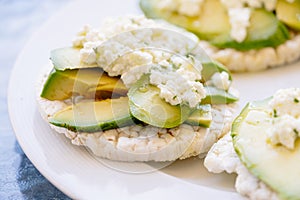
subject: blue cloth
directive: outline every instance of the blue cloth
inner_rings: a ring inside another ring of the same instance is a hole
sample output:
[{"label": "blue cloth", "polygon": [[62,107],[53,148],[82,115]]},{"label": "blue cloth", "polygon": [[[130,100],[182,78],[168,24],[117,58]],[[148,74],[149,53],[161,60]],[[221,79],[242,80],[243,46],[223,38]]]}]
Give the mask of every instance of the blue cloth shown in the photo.
[{"label": "blue cloth", "polygon": [[56,188],[40,174],[23,152],[15,138],[9,119],[7,107],[7,90],[9,75],[18,54],[20,52],[26,41],[30,36],[44,21],[67,3],[67,0],[7,0],[4,0],[0,2],[0,69],[0,200],[11,199],[70,199]]}]

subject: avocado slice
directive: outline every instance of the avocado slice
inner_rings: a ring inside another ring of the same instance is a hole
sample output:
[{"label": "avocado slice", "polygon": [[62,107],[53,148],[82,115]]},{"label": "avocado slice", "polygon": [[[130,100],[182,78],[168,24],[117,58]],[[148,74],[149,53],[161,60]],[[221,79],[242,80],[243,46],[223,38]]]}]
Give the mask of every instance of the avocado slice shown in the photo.
[{"label": "avocado slice", "polygon": [[[259,49],[265,47],[275,47],[285,42],[289,37],[289,33],[285,25],[280,22],[272,12],[269,12],[263,9],[253,9],[250,20],[250,27],[248,27],[247,36],[245,40],[240,43],[231,38],[230,35],[231,27],[228,14],[225,6],[218,0],[205,0],[203,3],[201,13],[198,17],[190,17],[178,14],[179,13],[160,9],[157,5],[159,4],[159,0],[140,0],[140,6],[147,17],[154,18],[160,18],[168,21],[169,22],[182,27],[196,34],[201,39],[209,41],[213,45],[220,48],[232,48],[244,51],[254,49]],[[214,14],[212,16],[212,10]]]},{"label": "avocado slice", "polygon": [[227,104],[232,103],[238,101],[238,97],[235,96],[231,94],[224,90],[222,90],[212,86],[205,86],[204,88],[206,92],[206,96],[203,100],[202,98],[201,104]]},{"label": "avocado slice", "polygon": [[221,48],[232,48],[243,51],[254,49],[259,49],[265,47],[275,47],[283,43],[290,38],[289,32],[285,25],[279,21],[273,13],[268,11],[264,9],[253,9],[251,13],[250,22],[250,26],[248,27],[246,39],[240,43],[236,41],[231,38],[229,32],[218,36],[209,42],[215,46]]},{"label": "avocado slice", "polygon": [[179,15],[178,13],[165,10],[161,10],[157,5],[159,4],[160,0],[140,0],[140,6],[143,11],[147,17],[156,19],[158,18],[166,20],[174,24],[182,27],[196,34],[200,39],[210,40],[219,35],[229,32],[231,28],[226,8],[223,5],[219,0],[207,0],[203,2],[202,9],[202,14],[197,17],[188,17],[183,15]]},{"label": "avocado slice", "polygon": [[268,136],[267,131],[272,125],[273,112],[268,106],[267,105],[271,98],[265,100],[256,102],[252,102],[247,105],[233,123],[232,130],[233,145],[240,159],[250,172],[269,186],[274,191],[278,194],[280,199],[300,199],[300,192],[299,188],[300,182],[300,175],[299,171],[300,159],[300,140],[296,141],[295,147],[292,151],[280,146],[273,145],[268,142]]},{"label": "avocado slice", "polygon": [[81,61],[80,54],[80,49],[78,48],[66,47],[64,48],[60,48],[52,50],[50,54],[50,59],[52,62],[55,68],[56,69],[62,71],[66,70],[67,69],[88,68],[97,67],[97,64],[87,64]]},{"label": "avocado slice", "polygon": [[277,0],[276,8],[276,12],[277,18],[290,27],[290,28],[300,31],[300,0],[294,0],[293,4],[285,0]]},{"label": "avocado slice", "polygon": [[209,62],[202,62],[202,67],[203,67],[201,72],[203,81],[205,82],[209,80],[214,74],[219,72],[220,73],[224,71],[224,72],[228,73],[229,77],[229,80],[232,80],[232,77],[230,71],[222,64],[216,61],[211,61]]},{"label": "avocado slice", "polygon": [[109,130],[134,124],[135,121],[133,120],[129,111],[128,101],[128,97],[122,97],[118,99],[108,99],[100,101],[94,101],[82,102],[69,106],[62,110],[58,112],[52,117],[49,120],[50,123],[56,126],[63,127],[76,132],[93,132]]},{"label": "avocado slice", "polygon": [[129,90],[128,95],[129,99],[130,111],[133,116],[139,120],[143,122],[157,127],[168,128],[172,128],[178,126],[184,122],[191,125],[196,125],[200,126],[209,127],[211,120],[212,122],[211,109],[210,105],[202,105],[205,104],[221,104],[232,103],[238,100],[238,98],[234,96],[223,90],[218,89],[214,87],[209,86],[205,86],[205,88],[207,95],[196,108],[191,108],[187,105],[177,105],[175,106],[168,103],[160,97],[160,90],[155,86],[150,84],[149,75],[147,74],[142,76],[140,80],[135,83]]},{"label": "avocado slice", "polygon": [[193,112],[192,113],[184,123],[195,126],[199,126],[206,127],[206,128],[210,127],[210,126],[212,119],[211,106],[210,104],[206,104],[204,105],[198,105],[195,111]]},{"label": "avocado slice", "polygon": [[158,127],[165,128],[172,128],[177,126],[181,124],[188,119],[193,110],[193,109],[186,105],[177,105],[175,106],[170,104],[164,100],[160,97],[160,90],[155,86],[150,84],[149,75],[150,74],[146,74],[141,77],[129,90],[128,94],[130,111],[133,116],[144,123]]},{"label": "avocado slice", "polygon": [[45,98],[49,100],[64,100],[69,98],[75,95],[85,96],[87,98],[105,99],[106,98],[123,96],[127,94],[127,89],[120,79],[116,77],[110,77],[104,72],[99,68],[89,68],[85,69],[74,69],[72,70],[68,69],[61,71],[53,69],[48,78],[42,90],[41,97]]},{"label": "avocado slice", "polygon": [[202,82],[205,82],[209,80],[214,74],[218,72],[220,73],[224,71],[224,72],[228,73],[230,81],[231,80],[232,80],[231,72],[227,69],[228,68],[219,62],[213,60],[206,55],[207,54],[203,55],[203,51],[199,46],[195,48],[185,56],[188,58],[192,58],[190,59],[195,60],[201,61],[200,62],[202,66],[201,74],[202,78]]}]

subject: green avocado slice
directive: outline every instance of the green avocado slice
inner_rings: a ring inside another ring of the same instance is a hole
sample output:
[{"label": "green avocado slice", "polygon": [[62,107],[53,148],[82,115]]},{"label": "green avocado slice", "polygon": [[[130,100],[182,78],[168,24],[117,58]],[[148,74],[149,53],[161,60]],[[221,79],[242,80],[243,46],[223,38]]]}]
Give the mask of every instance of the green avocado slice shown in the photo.
[{"label": "green avocado slice", "polygon": [[193,109],[186,105],[177,105],[175,106],[168,103],[160,97],[160,90],[156,86],[149,84],[149,75],[143,75],[129,90],[128,94],[130,111],[133,116],[144,123],[158,127],[165,128],[172,128],[177,126],[181,124],[188,119],[193,110]]},{"label": "green avocado slice", "polygon": [[52,62],[55,68],[56,69],[62,71],[66,70],[67,69],[89,68],[97,67],[97,64],[87,64],[81,61],[80,54],[80,50],[79,48],[65,47],[64,48],[60,48],[52,50],[50,54],[50,59]]},{"label": "green avocado slice", "polygon": [[233,48],[238,50],[245,51],[253,49],[258,49],[266,47],[275,47],[283,43],[290,38],[289,32],[285,25],[279,21],[273,13],[262,9],[253,9],[251,14],[250,21],[250,26],[248,27],[247,36],[245,40],[240,43],[236,41],[231,38],[229,33],[219,35],[209,42],[215,46],[221,48]]},{"label": "green avocado slice", "polygon": [[272,125],[273,111],[267,106],[271,98],[265,100],[256,102],[252,102],[247,105],[233,123],[232,130],[233,145],[240,159],[252,174],[265,183],[274,191],[277,193],[280,199],[300,199],[300,192],[299,188],[300,182],[300,175],[299,171],[300,159],[300,140],[296,140],[295,149],[291,150],[286,149],[285,147],[273,145],[268,142],[268,136],[267,131]]},{"label": "green avocado slice", "polygon": [[210,125],[212,121],[212,114],[211,109],[212,109],[210,104],[205,104],[207,105],[198,105],[195,111],[193,112],[192,113],[184,123],[195,126],[199,126],[206,127],[206,128],[210,127]]},{"label": "green avocado slice", "polygon": [[276,10],[276,14],[279,20],[280,20],[291,28],[297,31],[300,31],[300,0],[295,0],[293,1],[295,2],[291,3],[286,0],[277,0]]},{"label": "green avocado slice", "polygon": [[195,108],[191,108],[187,105],[172,105],[167,102],[160,97],[160,90],[155,86],[150,84],[149,77],[148,73],[141,77],[129,90],[128,95],[129,99],[130,111],[133,116],[144,123],[152,125],[157,127],[168,128],[172,128],[178,126],[184,122],[188,124],[198,126],[209,127],[212,120],[211,108],[211,104],[221,104],[232,103],[238,100],[238,98],[234,96],[223,90],[218,89],[214,87],[208,86],[205,87],[208,96],[203,99],[199,105]]},{"label": "green avocado slice", "polygon": [[203,100],[202,98],[201,104],[226,104],[233,103],[237,101],[238,101],[238,97],[235,96],[231,94],[224,90],[222,90],[212,86],[205,86],[204,88],[206,92],[206,96]]},{"label": "green avocado slice", "polygon": [[127,93],[127,89],[121,80],[117,77],[111,77],[107,75],[104,71],[99,68],[89,68],[85,69],[68,69],[61,71],[53,69],[44,85],[43,89],[40,96],[49,100],[64,100],[69,98],[75,95],[83,96],[87,98],[103,99],[113,97],[125,96]]},{"label": "green avocado slice", "polygon": [[82,102],[69,106],[62,110],[58,112],[52,117],[49,120],[50,123],[54,125],[59,127],[63,127],[75,132],[92,132],[103,131],[122,127],[130,125],[135,124],[135,122],[130,113],[128,103],[128,97],[122,97],[118,99],[108,99],[100,101],[94,101]]}]

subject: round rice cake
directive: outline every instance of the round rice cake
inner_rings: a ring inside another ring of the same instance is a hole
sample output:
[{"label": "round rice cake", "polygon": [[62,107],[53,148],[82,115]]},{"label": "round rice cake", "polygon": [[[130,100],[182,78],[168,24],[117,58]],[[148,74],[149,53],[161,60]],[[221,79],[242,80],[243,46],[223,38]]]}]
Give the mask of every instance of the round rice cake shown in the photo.
[{"label": "round rice cake", "polygon": [[[212,105],[212,113],[213,119],[210,128],[206,128],[198,126],[194,126],[183,124],[177,127],[170,129],[160,128],[148,125],[146,126],[134,125],[126,127],[92,133],[76,132],[49,124],[51,128],[57,132],[65,135],[75,145],[88,147],[95,155],[100,157],[118,161],[172,161],[178,159],[185,159],[194,156],[206,154],[212,145],[220,138],[229,131],[237,103],[224,105]],[[44,73],[37,84],[37,101],[42,118],[46,121],[58,111],[70,105],[71,101],[51,101],[40,97],[40,93],[47,77],[48,73]]]}]

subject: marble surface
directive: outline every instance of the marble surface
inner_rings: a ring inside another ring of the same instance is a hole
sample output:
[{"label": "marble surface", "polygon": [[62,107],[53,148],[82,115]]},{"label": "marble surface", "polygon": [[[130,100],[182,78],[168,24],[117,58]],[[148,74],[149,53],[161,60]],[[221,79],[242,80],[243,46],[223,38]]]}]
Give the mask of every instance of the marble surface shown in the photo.
[{"label": "marble surface", "polygon": [[15,138],[12,127],[10,123],[7,107],[7,88],[9,80],[9,75],[16,59],[26,42],[35,31],[52,15],[69,2],[69,0],[29,0],[25,1],[21,0],[4,0],[0,2],[0,22],[1,26],[0,31],[0,59],[1,63],[0,68],[0,199],[60,199],[70,199],[56,188],[40,174],[23,152]]}]

